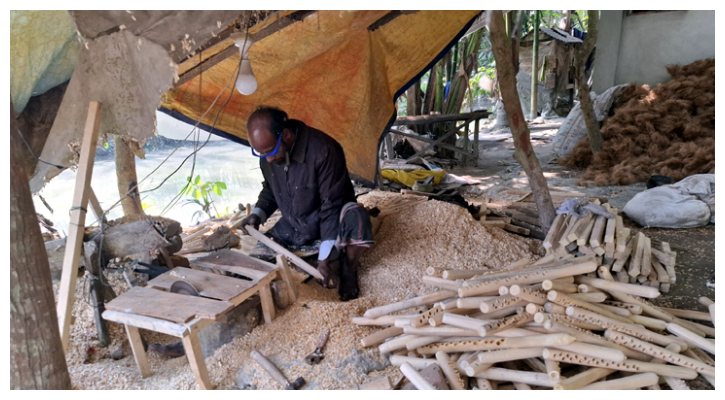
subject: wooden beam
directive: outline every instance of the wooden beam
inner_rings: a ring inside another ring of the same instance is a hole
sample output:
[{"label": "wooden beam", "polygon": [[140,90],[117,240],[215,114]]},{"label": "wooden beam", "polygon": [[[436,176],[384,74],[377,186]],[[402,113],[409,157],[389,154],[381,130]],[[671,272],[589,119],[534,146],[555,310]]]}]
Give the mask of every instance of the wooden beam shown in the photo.
[{"label": "wooden beam", "polygon": [[88,204],[89,191],[101,118],[102,104],[96,101],[91,101],[89,106],[82,144],[72,205],[70,213],[69,233],[67,239],[58,298],[57,311],[62,345],[65,353],[68,348],[71,315],[75,294],[76,280],[85,227],[86,208]]},{"label": "wooden beam", "polygon": [[489,114],[488,111],[476,111],[476,112],[456,114],[439,115],[439,114],[430,115],[412,116],[397,118],[393,124],[397,126],[404,125],[408,126],[428,123],[445,122],[455,121],[474,120],[488,118]]}]

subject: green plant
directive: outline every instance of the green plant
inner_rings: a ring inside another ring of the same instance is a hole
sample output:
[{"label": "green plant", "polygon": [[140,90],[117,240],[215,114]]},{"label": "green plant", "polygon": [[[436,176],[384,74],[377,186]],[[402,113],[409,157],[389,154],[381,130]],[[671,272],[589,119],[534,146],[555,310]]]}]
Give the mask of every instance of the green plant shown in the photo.
[{"label": "green plant", "polygon": [[199,205],[206,214],[211,218],[215,217],[213,216],[211,210],[213,208],[218,217],[218,211],[217,211],[211,196],[212,193],[221,196],[223,195],[223,190],[227,190],[227,187],[225,183],[220,181],[208,182],[202,182],[200,175],[197,175],[192,182],[190,177],[187,178],[187,185],[182,190],[185,195],[193,197],[183,201],[187,204],[194,204]]}]

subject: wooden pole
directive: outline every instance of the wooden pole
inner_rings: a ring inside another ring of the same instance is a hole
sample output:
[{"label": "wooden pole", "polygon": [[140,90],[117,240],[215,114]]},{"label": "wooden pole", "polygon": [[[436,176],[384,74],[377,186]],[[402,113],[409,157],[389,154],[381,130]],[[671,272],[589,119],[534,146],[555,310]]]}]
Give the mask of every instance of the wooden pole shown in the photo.
[{"label": "wooden pole", "polygon": [[94,101],[90,102],[81,149],[73,200],[72,204],[71,215],[59,291],[57,308],[62,346],[64,351],[67,352],[69,336],[71,314],[74,301],[77,272],[85,227],[86,208],[88,204],[88,196],[91,179],[99,129],[101,121],[101,103]]},{"label": "wooden pole", "polygon": [[588,30],[587,35],[583,43],[579,46],[575,52],[576,80],[577,81],[579,98],[583,115],[587,129],[589,141],[593,154],[601,150],[603,140],[599,128],[599,123],[596,118],[593,108],[593,103],[590,97],[590,92],[587,81],[585,71],[586,62],[596,43],[598,34],[599,10],[591,10],[587,11],[588,17]]},{"label": "wooden pole", "polygon": [[138,215],[145,215],[142,208],[138,189],[135,156],[134,152],[130,147],[126,140],[119,135],[114,137],[114,145],[118,193],[121,199],[121,203],[123,210],[125,216]]},{"label": "wooden pole", "polygon": [[539,211],[539,219],[542,230],[548,231],[555,217],[555,212],[547,184],[540,164],[533,150],[530,139],[530,132],[524,118],[520,103],[515,81],[514,68],[512,62],[510,40],[506,34],[501,10],[491,11],[489,28],[493,52],[496,63],[496,68],[501,94],[514,141],[515,150],[514,157],[523,167],[529,180],[537,207]]},{"label": "wooden pole", "polygon": [[533,120],[537,117],[537,107],[538,85],[538,64],[539,42],[539,34],[540,16],[539,11],[533,9],[534,16],[533,35],[532,65],[531,74],[531,102],[530,119]]}]

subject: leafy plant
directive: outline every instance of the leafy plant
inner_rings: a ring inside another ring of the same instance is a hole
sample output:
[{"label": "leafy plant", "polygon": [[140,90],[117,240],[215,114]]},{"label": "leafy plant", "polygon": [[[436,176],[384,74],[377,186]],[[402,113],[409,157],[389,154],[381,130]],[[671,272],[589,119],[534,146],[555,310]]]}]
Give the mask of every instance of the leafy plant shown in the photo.
[{"label": "leafy plant", "polygon": [[202,182],[200,175],[197,175],[192,182],[190,177],[187,178],[188,183],[186,188],[184,194],[193,197],[185,200],[185,204],[194,204],[199,205],[202,209],[211,218],[215,217],[212,214],[211,209],[214,208],[214,214],[218,214],[212,198],[212,193],[222,197],[223,191],[228,189],[225,183],[220,181],[208,182]]}]

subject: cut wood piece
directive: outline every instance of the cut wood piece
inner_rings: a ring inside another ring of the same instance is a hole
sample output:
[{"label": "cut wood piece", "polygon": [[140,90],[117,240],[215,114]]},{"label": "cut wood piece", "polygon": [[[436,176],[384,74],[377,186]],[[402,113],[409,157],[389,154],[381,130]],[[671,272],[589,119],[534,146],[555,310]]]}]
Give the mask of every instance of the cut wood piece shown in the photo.
[{"label": "cut wood piece", "polygon": [[622,252],[624,249],[629,238],[631,232],[630,228],[623,228],[622,216],[617,216],[616,244],[617,245],[616,250],[618,252]]},{"label": "cut wood piece", "polygon": [[490,270],[486,269],[466,270],[454,270],[448,269],[443,272],[442,277],[444,279],[450,280],[463,279],[468,279],[487,272]]},{"label": "cut wood piece", "polygon": [[293,304],[296,300],[299,294],[298,289],[296,283],[292,277],[288,264],[286,257],[282,255],[278,255],[276,258],[277,264],[277,268],[283,280],[287,285],[289,290],[290,299]]},{"label": "cut wood piece", "polygon": [[488,227],[504,228],[506,224],[506,222],[501,220],[490,220],[486,219],[488,220],[481,220],[479,221],[481,225]]},{"label": "cut wood piece", "polygon": [[202,350],[196,330],[192,328],[190,334],[186,335],[182,338],[184,349],[191,369],[195,376],[200,389],[205,390],[211,390],[215,388],[210,382]]},{"label": "cut wood piece", "polygon": [[512,218],[507,216],[488,216],[485,220],[489,222],[494,221],[501,221],[505,223],[503,224],[510,224],[512,220]]},{"label": "cut wood piece", "polygon": [[657,281],[662,283],[666,283],[669,284],[670,282],[670,278],[665,269],[657,259],[653,258],[651,260],[652,267],[654,271],[657,275]]},{"label": "cut wood piece", "polygon": [[465,383],[459,373],[455,367],[455,363],[452,362],[447,354],[439,350],[435,355],[438,364],[449,383],[451,389],[456,390],[466,390]]},{"label": "cut wood piece", "polygon": [[494,338],[484,338],[477,340],[470,340],[443,342],[433,343],[419,348],[418,353],[422,355],[432,355],[441,350],[447,353],[456,352],[466,352],[484,350],[497,350],[511,348],[520,348],[541,347],[562,346],[570,344],[576,339],[572,336],[567,334],[541,334],[532,336],[518,337]]},{"label": "cut wood piece", "polygon": [[592,214],[590,214],[590,218],[587,223],[580,232],[577,233],[578,238],[577,239],[577,246],[584,246],[588,244],[590,236],[596,222],[596,217]]},{"label": "cut wood piece", "polygon": [[712,341],[692,332],[679,324],[671,322],[667,324],[667,330],[675,335],[683,339],[689,343],[702,349],[714,355],[715,353],[715,345],[714,341]]},{"label": "cut wood piece", "polygon": [[605,243],[605,247],[604,248],[605,252],[604,255],[606,259],[611,260],[610,265],[613,261],[614,256],[615,252],[615,247],[616,247],[615,243]]},{"label": "cut wood piece", "polygon": [[162,274],[148,282],[148,287],[165,291],[169,291],[174,282],[181,280],[190,284],[197,290],[202,297],[216,299],[222,301],[231,301],[245,291],[253,286],[253,282],[244,280],[192,269],[183,267],[178,267],[166,273]]},{"label": "cut wood piece", "polygon": [[657,258],[663,265],[668,266],[674,266],[676,262],[676,252],[665,252],[652,248],[651,247],[651,252],[653,256]]},{"label": "cut wood piece", "polygon": [[547,235],[542,244],[545,249],[551,249],[553,246],[553,240],[557,233],[561,228],[564,223],[566,215],[564,214],[558,214],[553,222],[551,227]]},{"label": "cut wood piece", "polygon": [[196,317],[214,320],[234,307],[232,303],[181,294],[166,292],[149,288],[133,287],[122,295],[114,299],[104,306],[109,310],[152,317],[179,323],[185,323]]},{"label": "cut wood piece", "polygon": [[508,231],[516,233],[521,235],[528,236],[530,235],[530,230],[525,228],[519,227],[508,223],[504,225],[504,229]]},{"label": "cut wood piece", "polygon": [[491,367],[475,375],[476,378],[483,378],[491,380],[518,382],[536,386],[553,387],[559,382],[559,379],[552,379],[547,373],[542,373],[496,368]]},{"label": "cut wood piece", "polygon": [[456,281],[425,275],[420,278],[424,283],[441,288],[442,289],[454,291],[459,289],[462,284]]},{"label": "cut wood piece", "polygon": [[591,213],[585,217],[578,220],[572,229],[572,231],[568,234],[567,239],[570,242],[576,242],[584,233],[587,229],[587,225],[594,220],[594,216]]},{"label": "cut wood piece", "polygon": [[606,225],[604,239],[604,243],[610,243],[614,245],[615,243],[615,238],[616,226],[617,222],[616,217],[614,218],[610,218],[606,220]]},{"label": "cut wood piece", "polygon": [[589,239],[589,243],[592,248],[601,247],[599,246],[603,243],[602,239],[606,225],[606,217],[599,215],[597,217]]},{"label": "cut wood piece", "polygon": [[574,228],[579,220],[579,217],[575,216],[570,216],[570,218],[568,221],[566,231],[564,231],[564,232],[559,240],[559,244],[562,246],[566,246],[571,242],[568,240],[568,236]]},{"label": "cut wood piece", "polygon": [[265,284],[259,289],[259,293],[264,319],[266,324],[270,324],[274,320],[275,316],[275,307],[270,286],[270,284]]},{"label": "cut wood piece", "polygon": [[84,131],[75,184],[72,205],[70,212],[70,220],[59,290],[57,300],[57,312],[61,342],[64,352],[68,353],[68,345],[70,333],[70,326],[77,278],[77,274],[85,229],[86,212],[94,162],[99,129],[101,122],[101,116],[102,104],[96,101],[90,101]]},{"label": "cut wood piece", "polygon": [[686,379],[693,379],[697,377],[697,372],[683,367],[668,365],[657,364],[649,362],[644,362],[636,360],[626,360],[619,362],[614,362],[577,354],[560,350],[546,349],[543,352],[544,359],[551,359],[557,361],[566,363],[613,369],[630,372],[652,372],[664,376],[668,376]]},{"label": "cut wood piece", "polygon": [[640,275],[641,269],[641,265],[644,251],[645,241],[645,236],[640,232],[635,238],[635,242],[633,243],[633,247],[631,259],[628,268],[628,276],[635,278]]},{"label": "cut wood piece", "polygon": [[[623,302],[640,305],[646,314],[668,322],[674,322],[686,328],[702,337],[706,336],[705,332],[704,332],[692,323],[688,321],[678,318],[668,313],[661,308],[657,307],[643,299],[631,295],[614,292],[610,294],[616,299]],[[686,348],[687,346],[682,347]]]},{"label": "cut wood piece", "polygon": [[195,259],[197,260],[191,261],[191,265],[193,265],[208,269],[228,272],[243,276],[251,279],[255,281],[263,278],[268,275],[271,271],[264,271],[252,268],[232,265],[227,265],[208,262],[204,261],[199,261],[202,259]]},{"label": "cut wood piece", "polygon": [[311,266],[299,257],[263,234],[258,231],[248,224],[244,228],[251,236],[258,240],[277,252],[286,256],[296,265],[317,279],[322,280],[324,279],[321,273],[315,268]]},{"label": "cut wood piece", "polygon": [[615,261],[612,267],[612,272],[617,272],[621,271],[624,266],[629,259],[632,253],[633,247],[636,243],[634,239],[630,239],[625,246],[624,250],[620,252],[619,251],[614,254]]},{"label": "cut wood piece", "polygon": [[142,340],[137,327],[130,325],[124,325],[128,336],[130,345],[137,365],[140,371],[141,375],[145,378],[151,375],[152,373],[148,363]]},{"label": "cut wood piece", "polygon": [[652,271],[652,266],[651,261],[652,257],[651,252],[651,239],[645,236],[644,239],[644,245],[642,258],[641,269],[640,273],[645,276],[649,276]]}]

